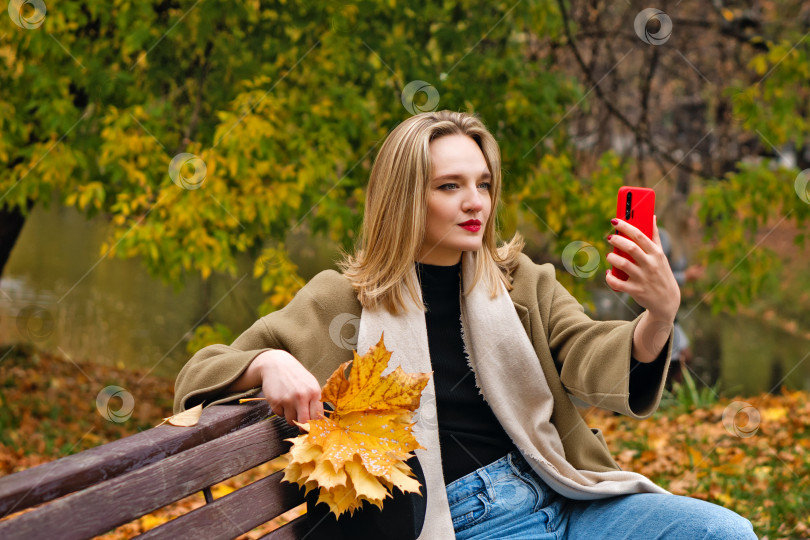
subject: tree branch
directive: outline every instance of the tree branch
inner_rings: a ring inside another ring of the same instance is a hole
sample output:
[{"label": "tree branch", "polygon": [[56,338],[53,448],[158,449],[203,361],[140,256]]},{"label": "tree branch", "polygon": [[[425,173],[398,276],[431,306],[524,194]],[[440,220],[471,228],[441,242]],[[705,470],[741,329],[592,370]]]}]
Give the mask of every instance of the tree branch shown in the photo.
[{"label": "tree branch", "polygon": [[210,55],[213,49],[213,42],[209,41],[203,54],[204,61],[199,71],[197,79],[198,93],[196,101],[182,140],[180,146],[175,154],[179,153],[185,146],[190,143],[198,125],[199,121],[199,116],[203,95],[203,90],[204,84],[210,69]]},{"label": "tree branch", "polygon": [[611,114],[635,134],[637,138],[639,137],[648,144],[652,152],[659,155],[664,159],[675,166],[698,176],[704,179],[710,179],[710,176],[683,163],[683,160],[677,160],[667,152],[661,149],[635,125],[610,102],[594,80],[592,73],[588,69],[577,47],[569,26],[569,17],[564,5],[564,0],[558,0],[558,5],[560,9],[563,20],[563,26],[565,34],[568,39],[568,45],[571,50],[579,66],[598,98]]}]

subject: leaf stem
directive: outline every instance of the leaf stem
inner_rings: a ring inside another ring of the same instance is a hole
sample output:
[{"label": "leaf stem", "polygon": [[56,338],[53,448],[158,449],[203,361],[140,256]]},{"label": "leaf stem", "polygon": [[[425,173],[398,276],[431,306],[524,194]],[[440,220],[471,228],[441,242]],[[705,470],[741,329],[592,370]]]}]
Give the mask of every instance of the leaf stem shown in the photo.
[{"label": "leaf stem", "polygon": [[[251,401],[263,401],[267,399],[265,398],[241,398],[243,399],[239,399],[239,403],[241,403]],[[324,416],[329,417],[335,412],[333,411],[332,411],[324,409]]]}]

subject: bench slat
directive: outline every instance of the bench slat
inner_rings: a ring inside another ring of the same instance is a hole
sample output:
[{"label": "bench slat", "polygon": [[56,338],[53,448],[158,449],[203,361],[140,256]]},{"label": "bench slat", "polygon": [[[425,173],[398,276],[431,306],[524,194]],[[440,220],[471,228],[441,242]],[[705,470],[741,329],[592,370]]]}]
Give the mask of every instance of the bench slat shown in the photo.
[{"label": "bench slat", "polygon": [[[204,409],[198,425],[187,428],[164,425],[45,464],[0,478],[0,517],[46,502],[151,464],[165,458],[255,423],[272,414],[266,402],[255,402],[247,405],[217,405]],[[296,436],[297,430],[291,427],[285,437]]]},{"label": "bench slat", "polygon": [[67,539],[84,539],[104,532],[180,499],[188,495],[266,462],[285,452],[290,444],[282,440],[293,430],[297,435],[297,430],[278,417],[273,417],[166,458],[160,461],[67,496],[5,522],[0,522],[0,538],[6,539],[51,537],[55,535]]},{"label": "bench slat", "polygon": [[137,536],[139,540],[171,538],[172,539],[187,538],[191,539],[204,538],[213,540],[220,539],[232,539],[264,523],[305,502],[302,489],[296,484],[280,481],[285,472],[279,471],[249,485],[235,491],[217,500]]},{"label": "bench slat", "polygon": [[309,532],[308,524],[306,515],[302,515],[292,521],[260,538],[260,540],[300,540],[306,538]]}]

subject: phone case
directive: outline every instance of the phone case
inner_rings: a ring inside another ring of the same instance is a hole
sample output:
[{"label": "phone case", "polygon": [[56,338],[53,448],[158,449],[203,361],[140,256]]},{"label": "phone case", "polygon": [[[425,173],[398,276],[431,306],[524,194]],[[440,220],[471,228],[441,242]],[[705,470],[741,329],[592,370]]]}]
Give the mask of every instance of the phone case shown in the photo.
[{"label": "phone case", "polygon": [[[653,219],[655,208],[655,191],[649,188],[624,186],[618,190],[616,217],[633,225],[643,232],[651,240],[653,236]],[[615,267],[611,269],[611,273],[621,280],[626,280],[628,276],[625,272]],[[614,246],[613,252],[635,263],[632,257]],[[626,237],[623,233],[614,230],[614,234]]]}]

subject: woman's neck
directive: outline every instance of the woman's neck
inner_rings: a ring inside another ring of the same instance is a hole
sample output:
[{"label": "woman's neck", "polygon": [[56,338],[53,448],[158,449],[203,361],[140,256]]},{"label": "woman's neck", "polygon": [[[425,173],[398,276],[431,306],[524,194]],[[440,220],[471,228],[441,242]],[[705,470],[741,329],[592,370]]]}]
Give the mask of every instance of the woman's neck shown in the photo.
[{"label": "woman's neck", "polygon": [[461,261],[453,265],[448,266],[444,265],[435,265],[423,263],[415,261],[415,266],[418,276],[423,287],[432,289],[443,288],[457,289],[460,281],[461,265]]}]

